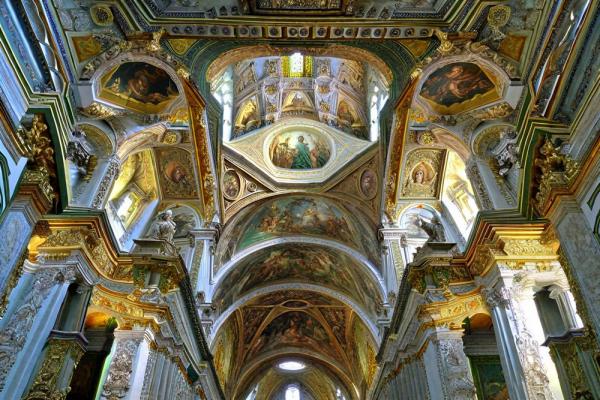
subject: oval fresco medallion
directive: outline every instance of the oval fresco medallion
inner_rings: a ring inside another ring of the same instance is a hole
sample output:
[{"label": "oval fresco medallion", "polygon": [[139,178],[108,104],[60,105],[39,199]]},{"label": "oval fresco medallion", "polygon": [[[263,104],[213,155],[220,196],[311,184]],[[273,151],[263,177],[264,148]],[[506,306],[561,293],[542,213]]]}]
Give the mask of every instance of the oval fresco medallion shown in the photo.
[{"label": "oval fresco medallion", "polygon": [[294,131],[281,133],[275,136],[272,140],[269,146],[269,158],[274,165],[280,168],[305,170],[321,168],[328,162],[331,155],[331,149],[327,139],[322,134]]},{"label": "oval fresco medallion", "polygon": [[362,173],[360,177],[360,189],[362,194],[368,199],[372,199],[376,195],[377,191],[377,177],[374,171],[370,169],[365,169]]},{"label": "oval fresco medallion", "polygon": [[224,196],[230,199],[236,199],[240,192],[240,179],[237,173],[233,170],[229,170],[224,173],[223,179],[223,183],[222,185]]}]

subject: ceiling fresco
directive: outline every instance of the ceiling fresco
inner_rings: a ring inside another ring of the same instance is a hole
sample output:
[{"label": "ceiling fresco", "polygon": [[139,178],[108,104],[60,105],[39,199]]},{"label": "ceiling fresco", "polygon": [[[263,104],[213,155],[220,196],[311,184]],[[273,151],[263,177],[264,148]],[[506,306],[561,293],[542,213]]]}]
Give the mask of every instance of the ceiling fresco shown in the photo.
[{"label": "ceiling fresco", "polygon": [[445,66],[437,70],[428,77],[421,89],[420,95],[425,98],[433,109],[440,114],[455,114],[479,107],[483,104],[498,100],[500,97],[492,80],[477,64],[460,62],[445,65]]},{"label": "ceiling fresco", "polygon": [[163,70],[151,64],[140,62],[127,62],[116,66],[100,79],[100,85],[99,98],[121,107],[144,113],[155,114],[165,110],[179,95],[176,85],[168,74]]},{"label": "ceiling fresco", "polygon": [[[77,185],[67,176],[69,203],[78,212],[86,205],[105,214],[119,251],[125,253],[158,236],[157,226],[166,221],[193,283],[196,306],[213,353],[216,370],[226,399],[243,400],[255,389],[256,399],[280,398],[289,384],[296,384],[309,400],[333,399],[356,400],[368,399],[381,371],[375,360],[380,343],[391,321],[407,251],[385,235],[406,235],[412,250],[431,238],[423,227],[442,219],[445,236],[464,252],[473,230],[483,223],[479,213],[495,210],[531,215],[529,203],[521,197],[529,188],[529,178],[520,172],[533,160],[526,152],[535,147],[536,126],[527,127],[526,137],[517,134],[529,109],[548,124],[559,110],[562,122],[572,120],[589,82],[581,82],[597,65],[594,49],[578,60],[569,58],[578,51],[577,33],[588,26],[592,1],[563,2],[555,7],[544,1],[424,0],[57,0],[44,3],[55,38],[50,47],[62,61],[46,68],[64,81],[60,101],[66,101],[74,113],[62,115],[56,130],[70,133],[62,148],[71,141],[69,120],[90,131],[86,148],[97,151],[97,166],[84,174],[92,179]],[[301,360],[307,368],[293,375],[277,367],[284,360]],[[549,55],[548,64],[535,65],[541,55]],[[578,76],[566,79],[571,68],[579,70]],[[557,18],[561,10],[573,18]],[[553,22],[547,26],[539,21],[548,18]],[[557,96],[564,88],[567,98]]]},{"label": "ceiling fresco", "polygon": [[[292,359],[299,360],[308,365],[308,369],[320,370],[329,377],[331,386],[326,390],[330,392],[328,396],[314,398],[327,398],[339,388],[348,393],[348,379],[358,387],[372,379],[374,360],[374,342],[368,330],[360,319],[343,303],[328,296],[302,290],[287,290],[259,296],[237,310],[219,330],[214,346],[218,365],[222,366],[221,370],[227,373],[226,382],[236,378],[246,383],[237,388],[237,393],[241,394],[258,384],[260,392],[279,389],[275,387],[266,388],[272,384],[265,382],[259,383],[267,373],[266,369],[274,368],[277,375],[284,376],[283,371],[277,369],[276,365],[285,359],[285,353],[293,353]],[[344,373],[345,379],[341,381],[332,370],[341,369]],[[311,376],[303,371],[301,375],[295,375],[303,381]],[[223,340],[224,337],[230,338],[236,335],[234,340]],[[355,361],[359,363],[358,367],[354,365]]]},{"label": "ceiling fresco", "polygon": [[240,261],[232,271],[227,271],[225,276],[221,278],[222,284],[214,295],[216,305],[219,310],[224,311],[245,294],[253,290],[280,283],[295,283],[316,284],[339,292],[353,299],[373,316],[380,314],[383,301],[380,292],[379,284],[372,271],[368,272],[365,266],[360,264],[344,253],[324,247],[299,243],[275,245],[256,252]]},{"label": "ceiling fresco", "polygon": [[368,151],[373,151],[372,143],[342,132],[337,129],[313,120],[306,120],[302,118],[294,117],[256,131],[254,134],[247,135],[224,145],[225,153],[229,158],[254,170],[279,185],[296,186],[308,183],[320,183],[329,179],[343,166],[357,160]]},{"label": "ceiling fresco", "polygon": [[[224,233],[224,238],[220,243],[216,253],[216,268],[215,272],[237,253],[261,242],[289,236],[299,236],[319,238],[341,242],[366,254],[374,262],[378,261],[377,244],[366,232],[374,232],[374,225],[359,213],[349,209],[333,200],[324,197],[293,195],[269,200],[257,207],[249,213],[239,214]],[[364,236],[364,240],[357,239]]]}]

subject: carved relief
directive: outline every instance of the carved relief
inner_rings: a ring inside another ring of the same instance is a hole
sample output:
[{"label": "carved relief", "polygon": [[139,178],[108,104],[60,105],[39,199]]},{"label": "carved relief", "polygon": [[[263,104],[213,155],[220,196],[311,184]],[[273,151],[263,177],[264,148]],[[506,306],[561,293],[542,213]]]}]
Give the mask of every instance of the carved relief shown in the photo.
[{"label": "carved relief", "polygon": [[470,372],[467,358],[464,352],[462,340],[456,339],[439,339],[437,342],[439,352],[438,357],[438,362],[442,376],[445,381],[443,388],[446,394],[445,398],[465,400],[469,399],[471,400],[475,398],[476,390]]},{"label": "carved relief", "polygon": [[36,318],[37,312],[41,307],[51,289],[56,283],[67,282],[75,278],[75,273],[73,269],[43,269],[34,275],[32,286],[30,290],[26,294],[21,305],[11,314],[5,326],[0,332],[0,391],[3,389],[6,382],[6,378],[12,367],[19,353],[25,346],[29,332]]},{"label": "carved relief", "polygon": [[59,379],[65,377],[60,375],[67,358],[71,359],[73,363],[71,368],[68,370],[66,382],[69,382],[73,372],[82,356],[84,351],[79,343],[74,340],[63,340],[52,338],[48,340],[47,351],[44,360],[28,394],[23,399],[28,400],[51,399],[64,399],[69,392],[71,388],[68,386],[60,390],[56,387]]},{"label": "carved relief", "polygon": [[129,391],[131,374],[133,367],[133,361],[140,343],[142,339],[120,339],[118,343],[109,368],[108,375],[104,384],[101,397],[103,399],[117,399],[125,397]]},{"label": "carved relief", "polygon": [[571,185],[578,173],[580,168],[577,162],[573,160],[568,156],[562,153],[560,147],[555,147],[550,138],[546,138],[543,144],[539,149],[537,157],[534,162],[536,169],[535,179],[537,183],[538,190],[534,193],[534,202],[539,211],[543,211],[550,196],[553,189],[560,187],[567,188]]}]

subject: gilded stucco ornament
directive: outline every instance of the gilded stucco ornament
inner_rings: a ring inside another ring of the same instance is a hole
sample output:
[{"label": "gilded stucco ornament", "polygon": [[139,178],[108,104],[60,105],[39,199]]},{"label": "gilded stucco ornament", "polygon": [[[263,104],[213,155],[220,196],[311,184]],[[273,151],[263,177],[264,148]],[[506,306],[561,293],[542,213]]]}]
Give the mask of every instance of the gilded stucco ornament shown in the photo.
[{"label": "gilded stucco ornament", "polygon": [[116,297],[114,297],[107,295],[95,288],[93,291],[90,301],[91,305],[111,311],[121,316],[129,316],[130,318],[143,319],[144,315],[144,312],[142,308],[130,301]]},{"label": "gilded stucco ornament", "polygon": [[97,102],[92,102],[87,107],[79,108],[79,112],[86,117],[96,119],[105,119],[122,115],[123,112],[115,109],[104,104]]},{"label": "gilded stucco ornament", "polygon": [[[57,400],[61,400],[65,399],[71,388],[68,386],[62,389],[56,388],[61,378],[69,382],[73,372],[84,353],[82,346],[77,340],[67,340],[55,338],[50,338],[46,346],[47,348],[45,357],[37,375],[28,393],[23,399],[26,400],[40,400],[44,399]],[[64,364],[70,360],[73,367],[67,370],[71,372],[66,380],[61,374]]]},{"label": "gilded stucco ornament", "polygon": [[566,154],[561,153],[561,148],[555,146],[550,138],[546,138],[539,150],[536,158],[534,162],[537,172],[535,178],[538,188],[534,198],[534,204],[541,213],[545,208],[553,190],[559,188],[567,188],[572,184],[580,170],[580,165]]},{"label": "gilded stucco ornament", "polygon": [[152,33],[152,38],[149,42],[147,46],[147,50],[151,52],[155,52],[160,50],[161,46],[160,42],[162,38],[166,32],[166,29],[162,28],[161,29],[157,31]]},{"label": "gilded stucco ornament", "polygon": [[506,35],[502,32],[500,28],[504,27],[509,21],[511,16],[511,8],[506,5],[497,5],[490,8],[488,14],[487,19],[488,25],[493,33],[485,41],[495,41],[502,40]]},{"label": "gilded stucco ornament", "polygon": [[113,24],[114,17],[109,5],[105,4],[95,4],[90,9],[90,15],[93,21],[96,25],[104,27]]},{"label": "gilded stucco ornament", "polygon": [[39,259],[63,259],[69,256],[73,250],[80,249],[85,251],[93,262],[94,267],[102,274],[110,278],[118,280],[130,279],[131,268],[127,266],[117,266],[111,257],[105,243],[94,230],[79,227],[72,229],[63,229],[54,231],[47,237],[45,241],[38,245],[36,250]]},{"label": "gilded stucco ornament", "polygon": [[42,114],[34,114],[30,129],[20,129],[19,131],[22,146],[25,150],[25,155],[28,159],[29,168],[25,170],[23,181],[24,183],[37,185],[50,202],[57,196],[56,177],[56,166],[54,158],[54,150],[47,125]]}]

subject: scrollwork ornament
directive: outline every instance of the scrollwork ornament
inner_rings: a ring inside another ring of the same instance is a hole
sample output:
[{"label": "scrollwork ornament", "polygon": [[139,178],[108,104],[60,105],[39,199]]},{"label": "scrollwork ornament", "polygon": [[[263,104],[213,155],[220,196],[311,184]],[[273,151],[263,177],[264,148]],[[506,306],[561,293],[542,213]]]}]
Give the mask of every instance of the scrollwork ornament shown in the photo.
[{"label": "scrollwork ornament", "polygon": [[104,384],[102,392],[102,399],[118,399],[123,398],[127,395],[130,385],[131,374],[133,367],[133,360],[138,349],[140,343],[142,339],[123,339],[118,342],[112,361],[109,368],[108,375]]},{"label": "scrollwork ornament", "polygon": [[87,107],[79,108],[79,112],[86,117],[96,119],[105,119],[121,115],[124,113],[116,110],[101,103],[97,102],[91,102]]},{"label": "scrollwork ornament", "polygon": [[463,349],[463,342],[459,339],[441,339],[437,341],[439,351],[438,361],[446,381],[444,387],[446,398],[465,400],[471,400],[475,398],[476,390],[469,372],[469,368],[468,361]]},{"label": "scrollwork ornament", "polygon": [[42,365],[27,395],[23,400],[40,400],[44,399],[59,400],[65,399],[71,388],[69,386],[60,389],[56,387],[62,369],[68,356],[72,359],[73,365],[71,372],[75,369],[84,352],[80,345],[75,340],[62,340],[53,338],[48,341],[46,354]]},{"label": "scrollwork ornament", "polygon": [[554,145],[550,138],[546,138],[539,150],[538,155],[534,162],[537,170],[536,178],[538,190],[535,196],[534,201],[539,211],[543,210],[550,197],[552,190],[558,187],[568,187],[572,184],[579,172],[580,168],[579,164],[567,155],[561,153],[561,148]]}]

